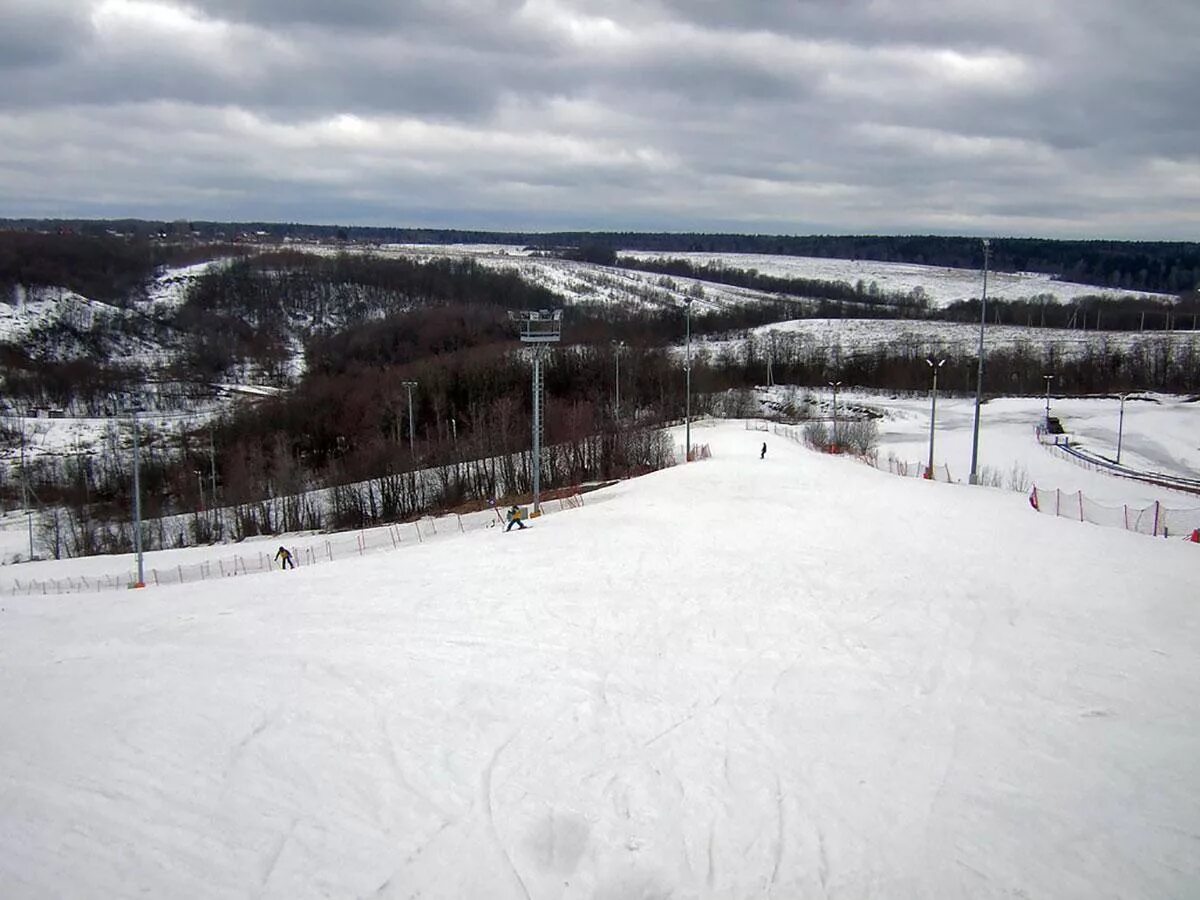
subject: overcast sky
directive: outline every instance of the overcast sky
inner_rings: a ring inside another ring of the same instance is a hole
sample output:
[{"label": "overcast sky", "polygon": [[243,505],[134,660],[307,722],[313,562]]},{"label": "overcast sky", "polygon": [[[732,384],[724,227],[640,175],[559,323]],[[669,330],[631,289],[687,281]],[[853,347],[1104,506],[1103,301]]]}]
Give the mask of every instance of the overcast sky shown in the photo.
[{"label": "overcast sky", "polygon": [[0,216],[146,217],[480,228],[779,232],[925,233],[1200,239],[1200,0],[195,0],[0,0]]}]

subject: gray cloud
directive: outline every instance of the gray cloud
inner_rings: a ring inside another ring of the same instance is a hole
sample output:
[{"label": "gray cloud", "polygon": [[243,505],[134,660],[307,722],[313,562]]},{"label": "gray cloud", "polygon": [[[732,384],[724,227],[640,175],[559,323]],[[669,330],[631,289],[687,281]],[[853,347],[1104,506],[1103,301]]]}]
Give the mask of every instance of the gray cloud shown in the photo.
[{"label": "gray cloud", "polygon": [[737,4],[712,0],[343,0],[0,0],[0,215],[146,215],[498,227],[884,231],[1195,238],[1200,224],[1200,125],[1190,111],[1200,75],[1200,5],[1186,0],[1049,0],[1037,5],[976,0],[805,0]]}]

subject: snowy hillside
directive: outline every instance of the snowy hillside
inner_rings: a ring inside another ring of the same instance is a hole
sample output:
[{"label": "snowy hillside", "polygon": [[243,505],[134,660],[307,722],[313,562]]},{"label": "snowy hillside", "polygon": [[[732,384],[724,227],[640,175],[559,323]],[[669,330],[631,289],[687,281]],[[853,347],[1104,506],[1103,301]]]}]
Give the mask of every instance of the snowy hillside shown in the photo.
[{"label": "snowy hillside", "polygon": [[[671,253],[665,254],[636,251],[622,251],[622,255],[643,259],[668,257],[686,260],[697,266],[715,263],[731,268],[757,270],[760,274],[778,277],[831,280],[855,284],[860,280],[869,286],[873,281],[883,293],[907,293],[919,286],[934,307],[943,306],[951,302],[979,297],[982,286],[982,272],[977,270],[864,260],[853,260],[754,254]],[[1049,295],[1065,303],[1079,296],[1125,296],[1164,297],[1168,295],[1125,290],[1111,290],[1096,286],[1060,281],[1039,273],[990,272],[988,282],[988,297],[1003,299],[1018,299]]]},{"label": "snowy hillside", "polygon": [[176,335],[169,325],[170,315],[182,304],[189,286],[206,271],[222,262],[218,261],[162,270],[146,288],[145,294],[128,297],[125,305],[117,306],[86,297],[64,288],[49,287],[25,288],[17,285],[8,303],[0,303],[0,343],[14,343],[41,360],[65,360],[89,357],[96,359],[112,358],[150,366],[163,366],[172,359]]},{"label": "snowy hillside", "polygon": [[[733,269],[754,270],[763,275],[787,278],[815,279],[869,285],[874,282],[882,293],[907,294],[920,287],[933,307],[940,307],[955,301],[979,297],[982,285],[982,271],[869,260],[852,260],[737,253],[665,253],[619,250],[620,255],[640,259],[684,259],[699,267],[713,262]],[[659,276],[569,261],[532,257],[525,248],[503,245],[386,245],[384,252],[427,258],[468,256],[484,264],[513,268],[571,300],[611,298],[611,290],[642,291],[655,285]],[[1038,273],[991,272],[988,283],[988,297],[1012,300],[1050,295],[1064,303],[1081,296],[1135,296],[1164,298],[1169,295],[1106,288],[1056,280]],[[701,281],[705,291],[715,295],[716,302],[774,295]],[[686,290],[694,283],[692,279],[673,277]]]},{"label": "snowy hillside", "polygon": [[760,435],[737,425],[695,429],[716,457],[610,488],[607,499],[545,519],[523,534],[477,534],[322,566],[148,592],[5,600],[0,642],[0,764],[5,774],[0,817],[0,894],[14,898],[54,896],[473,897],[1187,897],[1200,877],[1193,836],[1200,827],[1200,779],[1194,762],[1200,730],[1200,624],[1193,605],[1197,547],[1036,516],[1019,494],[900,479],[770,437],[767,460],[758,460]]}]

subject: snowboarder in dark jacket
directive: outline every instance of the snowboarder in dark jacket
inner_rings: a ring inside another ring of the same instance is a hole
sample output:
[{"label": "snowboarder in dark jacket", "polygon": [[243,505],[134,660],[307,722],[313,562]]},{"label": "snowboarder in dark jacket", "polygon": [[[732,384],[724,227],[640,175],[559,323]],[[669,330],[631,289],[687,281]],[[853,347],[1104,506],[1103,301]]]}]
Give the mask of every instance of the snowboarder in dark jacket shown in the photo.
[{"label": "snowboarder in dark jacket", "polygon": [[514,525],[518,526],[522,530],[527,528],[521,519],[521,510],[518,506],[514,505],[508,510],[507,516],[508,524],[505,531],[510,531]]},{"label": "snowboarder in dark jacket", "polygon": [[767,446],[766,442],[763,442],[760,454],[760,460],[765,458],[767,450]]},{"label": "snowboarder in dark jacket", "polygon": [[281,561],[281,569],[295,568],[291,552],[285,546],[280,546],[275,556],[275,560]]}]

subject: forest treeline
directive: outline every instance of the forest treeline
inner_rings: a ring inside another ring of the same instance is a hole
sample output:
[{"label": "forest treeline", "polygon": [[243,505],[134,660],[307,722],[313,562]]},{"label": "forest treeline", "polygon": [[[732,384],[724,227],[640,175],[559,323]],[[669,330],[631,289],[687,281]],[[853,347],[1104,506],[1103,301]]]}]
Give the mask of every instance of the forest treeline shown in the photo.
[{"label": "forest treeline", "polygon": [[180,265],[249,252],[245,246],[214,244],[200,245],[169,243],[113,236],[103,231],[97,234],[64,234],[0,229],[0,302],[8,302],[16,286],[66,288],[89,298],[120,306],[141,293],[160,266]]},{"label": "forest treeline", "polygon": [[[933,235],[789,235],[647,232],[521,232],[322,225],[295,223],[193,221],[182,223],[136,220],[8,220],[0,220],[0,229],[35,231],[67,230],[82,236],[104,236],[114,230],[137,242],[181,233],[194,240],[224,241],[243,234],[275,240],[294,239],[372,243],[480,243],[515,244],[546,251],[590,247],[674,253],[687,252],[768,254],[875,260],[963,268],[982,268],[983,256],[981,241],[977,237]],[[998,271],[1046,273],[1064,280],[1112,288],[1177,294],[1200,289],[1200,242],[1069,240],[997,236],[992,242],[992,267]]]}]

